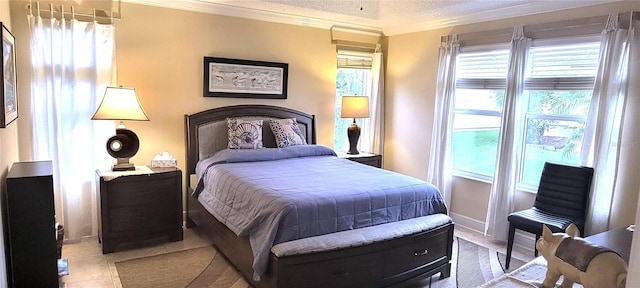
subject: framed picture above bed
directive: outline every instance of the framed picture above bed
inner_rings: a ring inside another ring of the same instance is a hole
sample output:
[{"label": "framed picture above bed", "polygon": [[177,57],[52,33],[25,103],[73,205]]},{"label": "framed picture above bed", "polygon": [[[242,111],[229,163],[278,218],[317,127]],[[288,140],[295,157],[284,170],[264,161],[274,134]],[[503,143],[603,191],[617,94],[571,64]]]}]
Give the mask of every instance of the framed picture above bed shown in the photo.
[{"label": "framed picture above bed", "polygon": [[18,102],[16,80],[16,67],[15,44],[15,38],[7,28],[0,22],[2,44],[0,48],[2,55],[2,69],[3,80],[1,86],[2,97],[0,97],[0,105],[2,109],[2,112],[0,116],[0,128],[4,128],[16,119],[18,118]]},{"label": "framed picture above bed", "polygon": [[256,98],[261,99],[287,99],[287,91],[288,63],[282,63],[246,60],[210,57],[204,57],[204,79],[203,83],[204,93],[204,97]]}]

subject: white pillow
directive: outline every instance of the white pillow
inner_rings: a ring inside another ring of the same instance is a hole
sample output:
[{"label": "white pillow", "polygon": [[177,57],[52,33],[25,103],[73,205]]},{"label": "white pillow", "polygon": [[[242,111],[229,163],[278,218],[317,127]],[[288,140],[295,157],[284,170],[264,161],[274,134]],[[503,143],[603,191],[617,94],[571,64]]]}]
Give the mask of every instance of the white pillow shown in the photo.
[{"label": "white pillow", "polygon": [[269,121],[271,129],[275,137],[277,146],[280,148],[297,145],[307,145],[306,140],[297,124],[296,118],[290,118],[288,119],[270,119]]},{"label": "white pillow", "polygon": [[262,134],[263,120],[248,120],[240,118],[227,118],[228,130],[228,148],[233,149],[256,149],[263,148]]}]

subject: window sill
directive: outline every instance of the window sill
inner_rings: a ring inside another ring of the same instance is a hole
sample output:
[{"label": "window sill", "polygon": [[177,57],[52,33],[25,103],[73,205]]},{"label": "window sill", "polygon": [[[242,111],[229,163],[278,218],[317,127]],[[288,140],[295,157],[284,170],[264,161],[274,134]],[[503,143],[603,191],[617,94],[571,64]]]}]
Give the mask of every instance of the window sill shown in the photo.
[{"label": "window sill", "polygon": [[[475,181],[491,185],[494,183],[492,177],[485,176],[469,173],[459,171],[455,171],[452,175],[453,177],[462,178],[473,181]],[[537,194],[537,187],[529,185],[517,185],[516,190],[517,191],[526,193]]]},{"label": "window sill", "polygon": [[525,192],[523,193],[537,194],[537,187],[532,187],[528,185],[526,186],[517,186],[516,191]]},{"label": "window sill", "polygon": [[454,171],[452,174],[453,177],[463,178],[484,183],[489,184],[491,185],[493,180],[492,177],[470,173],[461,171]]}]

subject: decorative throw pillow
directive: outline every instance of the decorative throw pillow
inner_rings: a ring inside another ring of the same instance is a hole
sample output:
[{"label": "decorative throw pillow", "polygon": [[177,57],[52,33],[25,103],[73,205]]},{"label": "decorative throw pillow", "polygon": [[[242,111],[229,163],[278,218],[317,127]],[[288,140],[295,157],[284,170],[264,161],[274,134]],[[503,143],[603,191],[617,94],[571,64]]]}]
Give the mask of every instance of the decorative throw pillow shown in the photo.
[{"label": "decorative throw pillow", "polygon": [[228,130],[228,148],[233,149],[254,149],[263,148],[262,135],[263,120],[249,120],[238,118],[227,118]]},{"label": "decorative throw pillow", "polygon": [[280,148],[297,145],[307,145],[306,140],[297,124],[296,118],[290,118],[288,119],[270,119],[269,121],[271,129],[275,137],[277,146]]}]

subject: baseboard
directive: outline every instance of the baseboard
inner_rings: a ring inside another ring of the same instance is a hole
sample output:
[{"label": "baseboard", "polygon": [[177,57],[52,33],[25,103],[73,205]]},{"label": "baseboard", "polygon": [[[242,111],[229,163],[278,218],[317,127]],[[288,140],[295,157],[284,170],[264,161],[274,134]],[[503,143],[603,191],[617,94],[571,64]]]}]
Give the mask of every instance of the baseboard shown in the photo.
[{"label": "baseboard", "polygon": [[[450,212],[449,215],[454,221],[456,226],[461,226],[467,229],[472,230],[481,234],[485,234],[484,233],[485,222],[470,217],[455,213]],[[514,238],[514,247],[518,246],[518,249],[529,252],[533,254],[534,250],[535,242],[535,238],[533,234],[516,230]]]},{"label": "baseboard", "polygon": [[453,220],[455,224],[455,225],[459,225],[471,230],[476,231],[479,233],[484,233],[484,229],[485,223],[476,219],[470,217],[455,213],[450,212],[449,215]]},{"label": "baseboard", "polygon": [[533,234],[516,230],[516,232],[514,238],[514,246],[518,246],[518,248],[528,252],[532,254],[534,253],[535,241],[535,235]]}]

